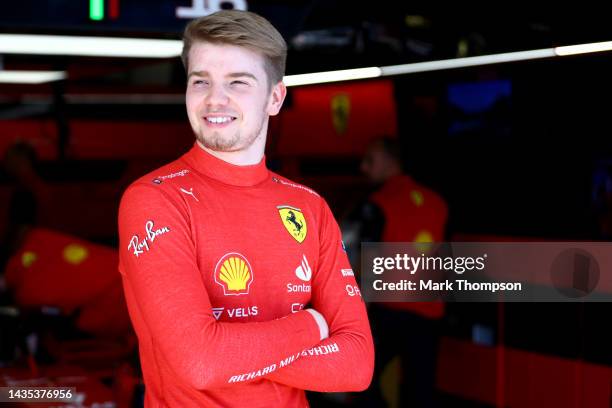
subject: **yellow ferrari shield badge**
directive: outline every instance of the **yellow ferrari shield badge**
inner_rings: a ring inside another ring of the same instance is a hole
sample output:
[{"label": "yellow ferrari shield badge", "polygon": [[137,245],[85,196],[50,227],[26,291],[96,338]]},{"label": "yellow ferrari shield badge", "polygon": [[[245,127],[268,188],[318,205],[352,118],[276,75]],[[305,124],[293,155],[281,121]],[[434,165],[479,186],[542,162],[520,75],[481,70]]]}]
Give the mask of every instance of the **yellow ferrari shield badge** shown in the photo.
[{"label": "yellow ferrari shield badge", "polygon": [[338,134],[342,134],[346,132],[348,125],[351,107],[351,103],[350,98],[347,94],[341,93],[333,96],[331,102],[331,106],[333,125],[335,129]]},{"label": "yellow ferrari shield badge", "polygon": [[305,240],[307,233],[307,225],[306,220],[300,209],[289,206],[278,206],[277,208],[282,222],[284,226],[289,233],[297,242],[301,243]]}]

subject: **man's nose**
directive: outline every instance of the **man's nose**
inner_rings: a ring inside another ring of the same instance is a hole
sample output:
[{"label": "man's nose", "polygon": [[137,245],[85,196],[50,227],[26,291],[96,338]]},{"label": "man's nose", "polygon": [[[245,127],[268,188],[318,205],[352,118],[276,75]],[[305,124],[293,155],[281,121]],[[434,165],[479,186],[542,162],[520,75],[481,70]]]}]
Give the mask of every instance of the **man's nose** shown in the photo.
[{"label": "man's nose", "polygon": [[222,85],[211,85],[208,92],[206,97],[206,101],[207,105],[213,106],[222,105],[226,105],[229,100],[227,93]]}]

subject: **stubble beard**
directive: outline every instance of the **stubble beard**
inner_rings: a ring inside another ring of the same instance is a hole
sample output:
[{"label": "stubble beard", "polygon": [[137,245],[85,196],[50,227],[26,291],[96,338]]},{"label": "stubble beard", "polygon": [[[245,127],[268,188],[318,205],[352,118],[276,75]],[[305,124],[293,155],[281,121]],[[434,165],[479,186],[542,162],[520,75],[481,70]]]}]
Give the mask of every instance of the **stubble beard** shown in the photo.
[{"label": "stubble beard", "polygon": [[234,133],[224,135],[218,131],[213,131],[206,136],[203,127],[201,128],[200,133],[196,135],[196,139],[205,147],[214,151],[223,152],[232,152],[244,150],[251,146],[257,139],[260,135],[264,126],[266,117],[265,111],[258,126],[252,134],[243,135],[240,130],[236,130]]}]

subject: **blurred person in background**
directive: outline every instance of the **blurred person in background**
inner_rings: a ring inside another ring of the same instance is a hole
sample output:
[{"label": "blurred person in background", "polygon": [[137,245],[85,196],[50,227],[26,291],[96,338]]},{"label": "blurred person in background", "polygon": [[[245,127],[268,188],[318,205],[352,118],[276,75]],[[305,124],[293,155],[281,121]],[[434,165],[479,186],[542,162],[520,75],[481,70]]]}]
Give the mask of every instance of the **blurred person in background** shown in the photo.
[{"label": "blurred person in background", "polygon": [[[380,137],[371,142],[361,163],[361,169],[375,190],[350,218],[358,223],[358,228],[352,228],[355,238],[353,248],[361,242],[408,242],[423,243],[444,241],[448,214],[447,205],[440,195],[428,188],[419,184],[403,171],[401,150],[398,138]],[[439,323],[444,314],[444,303],[437,301],[427,302],[391,302],[370,304],[369,311],[375,343],[376,359],[374,379],[368,391],[359,400],[362,407],[385,406],[381,383],[381,376],[391,361],[398,356],[400,361],[399,396],[399,407],[435,407],[435,389]]]}]

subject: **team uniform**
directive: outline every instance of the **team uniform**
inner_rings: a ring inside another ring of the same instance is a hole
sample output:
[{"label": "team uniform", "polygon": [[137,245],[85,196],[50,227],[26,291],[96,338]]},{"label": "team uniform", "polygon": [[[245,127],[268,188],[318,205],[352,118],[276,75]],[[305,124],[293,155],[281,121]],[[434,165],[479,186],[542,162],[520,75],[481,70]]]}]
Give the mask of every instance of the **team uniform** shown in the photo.
[{"label": "team uniform", "polygon": [[[282,178],[267,169],[263,159],[258,165],[236,166],[212,156],[197,145],[181,158],[138,180],[129,187],[123,196],[119,212],[120,266],[129,312],[138,337],[148,407],[308,407],[304,390],[328,392],[362,390],[369,385],[373,369],[373,345],[365,307],[344,250],[339,229],[325,201],[312,190]],[[329,338],[321,342],[319,328],[311,314],[303,310],[308,305],[319,311],[329,324]]]},{"label": "team uniform", "polygon": [[[380,189],[371,195],[370,202],[377,206],[381,216],[377,223],[382,226],[379,236],[374,237],[374,241],[391,242],[443,242],[448,215],[448,208],[445,202],[436,192],[415,182],[410,176],[402,174],[389,178]],[[444,314],[444,302],[389,302],[384,305],[390,308],[411,311],[429,319],[440,319]]]}]

